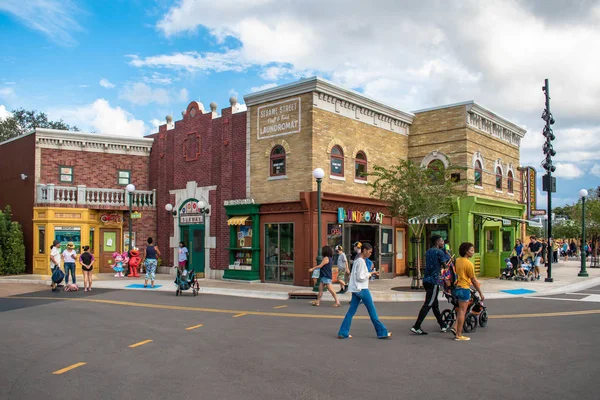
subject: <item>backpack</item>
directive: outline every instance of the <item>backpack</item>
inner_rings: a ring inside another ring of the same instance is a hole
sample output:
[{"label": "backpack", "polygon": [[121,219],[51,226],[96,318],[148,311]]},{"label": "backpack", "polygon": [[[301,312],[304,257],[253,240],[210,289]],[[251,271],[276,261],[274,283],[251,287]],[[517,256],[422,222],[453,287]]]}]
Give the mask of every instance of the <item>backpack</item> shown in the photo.
[{"label": "backpack", "polygon": [[453,259],[451,259],[447,267],[447,271],[445,274],[444,278],[444,282],[445,286],[452,289],[456,287],[457,282],[458,278],[455,268]]},{"label": "backpack", "polygon": [[58,284],[62,282],[65,276],[64,272],[58,267],[55,267],[52,273],[52,282]]}]

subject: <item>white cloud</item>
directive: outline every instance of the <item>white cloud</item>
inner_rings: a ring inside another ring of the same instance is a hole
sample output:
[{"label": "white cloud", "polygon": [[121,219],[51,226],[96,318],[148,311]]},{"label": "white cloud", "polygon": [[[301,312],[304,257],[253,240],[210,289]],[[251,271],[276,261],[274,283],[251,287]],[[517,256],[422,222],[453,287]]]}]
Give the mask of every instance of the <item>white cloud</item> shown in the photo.
[{"label": "white cloud", "polygon": [[256,86],[251,88],[250,91],[252,93],[260,91],[269,89],[277,86],[277,84],[275,83],[268,83],[260,86]]},{"label": "white cloud", "polygon": [[0,10],[9,13],[31,29],[41,32],[58,45],[69,46],[77,44],[74,38],[70,35],[75,31],[83,30],[77,21],[76,15],[80,12],[76,5],[70,0],[2,0],[0,3]]},{"label": "white cloud", "polygon": [[11,88],[0,88],[0,97],[8,98],[14,96],[14,90]]},{"label": "white cloud", "polygon": [[149,121],[151,126],[151,132],[149,133],[157,133],[159,130],[160,125],[162,125],[166,122],[162,122],[161,120],[155,118]]},{"label": "white cloud", "polygon": [[580,177],[584,175],[584,171],[582,171],[579,167],[574,164],[570,163],[556,163],[556,170],[554,174],[557,178],[571,179],[575,179]]},{"label": "white cloud", "polygon": [[70,124],[78,126],[81,130],[103,134],[141,137],[148,132],[148,128],[143,121],[135,119],[133,115],[120,107],[112,107],[106,99],[98,99],[91,104],[80,107],[61,109],[49,110],[48,114],[54,119],[62,118]]},{"label": "white cloud", "polygon": [[150,77],[144,77],[144,81],[147,83],[150,83],[164,85],[170,85],[175,79],[165,74],[162,74],[154,71]]},{"label": "white cloud", "polygon": [[189,98],[189,94],[187,89],[184,88],[180,90],[178,100],[181,102],[187,102]]},{"label": "white cloud", "polygon": [[0,121],[12,116],[12,113],[6,109],[7,108],[3,105],[0,105]]},{"label": "white cloud", "polygon": [[207,53],[201,54],[196,52],[174,53],[170,55],[163,55],[141,58],[137,55],[129,55],[130,60],[129,64],[136,67],[141,67],[162,68],[178,70],[214,72],[235,71],[240,72],[247,68],[249,64],[240,61],[240,55],[238,50],[230,50],[222,53]]},{"label": "white cloud", "polygon": [[114,88],[115,86],[114,84],[109,81],[105,78],[102,78],[99,82],[100,86],[104,87],[105,88]]},{"label": "white cloud", "polygon": [[595,176],[600,177],[600,164],[596,164],[591,168],[590,173],[591,174]]},{"label": "white cloud", "polygon": [[142,83],[133,83],[135,84],[127,85],[121,92],[119,97],[133,104],[140,105],[147,105],[151,103],[166,104],[170,102],[169,92],[165,89],[153,89],[147,85]]}]

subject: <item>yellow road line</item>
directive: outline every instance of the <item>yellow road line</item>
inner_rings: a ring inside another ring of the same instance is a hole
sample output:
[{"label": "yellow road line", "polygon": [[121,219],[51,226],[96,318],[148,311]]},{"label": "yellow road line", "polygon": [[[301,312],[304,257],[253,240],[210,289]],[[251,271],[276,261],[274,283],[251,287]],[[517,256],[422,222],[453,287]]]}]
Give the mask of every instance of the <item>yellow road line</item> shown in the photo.
[{"label": "yellow road line", "polygon": [[[204,312],[227,314],[231,314],[235,317],[246,315],[268,316],[296,318],[323,319],[342,319],[344,314],[333,315],[329,314],[310,314],[294,313],[272,312],[250,311],[206,308],[198,307],[177,306],[119,301],[115,300],[108,300],[84,298],[67,298],[45,297],[29,297],[19,296],[17,297],[0,297],[6,299],[14,299],[21,300],[23,299],[85,302],[112,305],[116,305],[157,309]],[[524,314],[489,315],[489,319],[529,318],[581,315],[587,315],[600,314],[600,309],[588,310],[546,313]],[[409,316],[378,316],[382,320],[414,320],[417,315]],[[369,320],[370,316],[355,316],[354,319],[358,319]],[[426,319],[434,319],[432,316]]]},{"label": "yellow road line", "polygon": [[280,305],[282,306],[278,306],[272,307],[275,309],[287,308],[289,306],[285,305]]},{"label": "yellow road line", "polygon": [[128,346],[129,348],[133,348],[141,346],[148,343],[153,342],[153,340],[145,340]]},{"label": "yellow road line", "polygon": [[247,315],[247,313],[243,312],[241,313],[240,313],[236,315],[233,316],[233,318],[235,318]]},{"label": "yellow road line", "polygon": [[191,330],[196,329],[203,326],[203,324],[198,324],[200,325],[197,325],[186,328],[186,330]]},{"label": "yellow road line", "polygon": [[87,364],[86,362],[79,362],[77,363],[59,370],[53,372],[54,375],[59,375],[74,369]]}]

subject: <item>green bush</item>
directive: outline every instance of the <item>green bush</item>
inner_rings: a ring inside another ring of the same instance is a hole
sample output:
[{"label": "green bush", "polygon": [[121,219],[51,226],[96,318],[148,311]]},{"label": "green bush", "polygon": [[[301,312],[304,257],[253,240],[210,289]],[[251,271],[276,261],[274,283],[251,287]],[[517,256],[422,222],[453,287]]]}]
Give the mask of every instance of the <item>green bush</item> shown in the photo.
[{"label": "green bush", "polygon": [[7,206],[4,212],[0,212],[0,275],[5,275],[20,274],[25,272],[25,250],[23,234],[20,224],[17,222],[11,222],[11,214],[10,207]]}]

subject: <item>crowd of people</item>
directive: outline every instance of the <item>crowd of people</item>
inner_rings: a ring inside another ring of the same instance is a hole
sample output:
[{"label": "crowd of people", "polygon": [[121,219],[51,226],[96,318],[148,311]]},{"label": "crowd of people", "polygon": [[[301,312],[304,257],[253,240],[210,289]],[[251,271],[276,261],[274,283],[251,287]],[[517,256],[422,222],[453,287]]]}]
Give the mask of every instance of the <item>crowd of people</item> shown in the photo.
[{"label": "crowd of people", "polygon": [[[62,243],[58,240],[54,240],[50,250],[50,264],[52,276],[52,282],[51,286],[53,291],[60,287],[64,278],[64,287],[66,291],[78,290],[76,279],[76,260],[80,263],[84,280],[84,291],[92,291],[93,272],[95,259],[88,246],[83,246],[81,255],[77,253],[73,242],[68,242],[64,251],[60,251]],[[159,248],[153,243],[153,238],[149,237],[140,263],[144,265],[146,273],[145,278],[144,287],[147,287],[149,280],[153,288],[158,260],[161,254]],[[137,248],[132,248],[126,253],[126,257],[121,257],[119,262],[115,263],[113,268],[119,276],[128,266],[128,271],[132,277],[137,277],[137,265],[129,264],[123,260],[134,260],[139,259]],[[184,266],[187,262],[188,251],[183,242],[180,242],[179,257],[179,267]],[[134,273],[131,272],[132,268],[136,269]],[[68,282],[70,277],[72,283]]]}]

